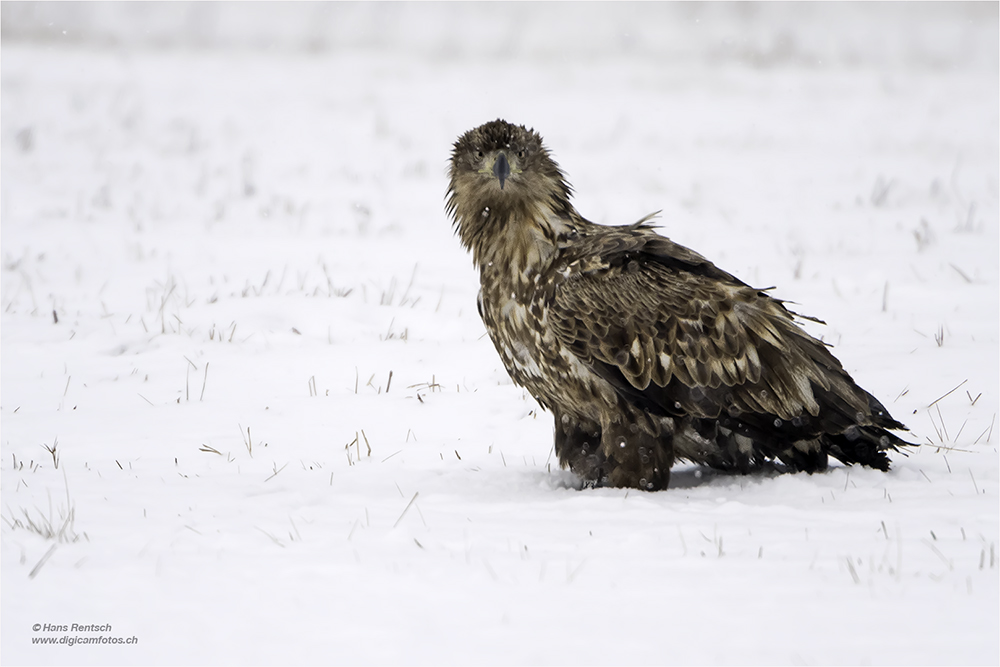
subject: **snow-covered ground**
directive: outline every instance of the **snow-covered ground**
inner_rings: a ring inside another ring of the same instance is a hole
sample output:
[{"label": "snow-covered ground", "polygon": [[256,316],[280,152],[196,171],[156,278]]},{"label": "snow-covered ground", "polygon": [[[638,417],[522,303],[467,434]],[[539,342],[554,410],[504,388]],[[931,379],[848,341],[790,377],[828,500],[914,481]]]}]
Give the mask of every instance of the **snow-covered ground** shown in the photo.
[{"label": "snow-covered ground", "polygon": [[[913,10],[904,5],[815,10],[596,5],[333,6],[301,50],[286,45],[288,31],[308,31],[311,6],[247,10],[253,27],[221,29],[247,6],[228,5],[205,44],[119,44],[99,30],[130,37],[142,5],[100,10],[89,41],[35,17],[36,27],[7,4],[2,52],[2,534],[2,657],[4,664],[262,663],[795,663],[998,663],[998,648],[998,152],[997,5]],[[578,209],[598,223],[627,223],[660,208],[663,232],[828,324],[808,327],[831,343],[848,371],[911,428],[919,449],[895,457],[891,473],[836,466],[825,474],[728,476],[680,465],[665,493],[578,489],[551,454],[551,418],[507,377],[475,311],[477,277],[442,211],[450,145],[463,131],[499,116],[538,129],[574,184]],[[439,42],[363,40],[336,49],[337,11],[368,30],[436,26]],[[39,638],[136,637],[130,645],[39,645]],[[273,22],[278,46],[266,50],[218,36],[265,33]],[[73,624],[111,624],[108,631],[73,631]],[[651,38],[678,35],[676,54]]]}]

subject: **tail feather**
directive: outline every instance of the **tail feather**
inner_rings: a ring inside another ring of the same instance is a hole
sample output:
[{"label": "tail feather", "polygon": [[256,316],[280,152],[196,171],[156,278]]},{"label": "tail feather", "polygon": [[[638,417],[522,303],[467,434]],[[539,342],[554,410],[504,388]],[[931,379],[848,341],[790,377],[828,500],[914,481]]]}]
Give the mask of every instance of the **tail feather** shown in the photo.
[{"label": "tail feather", "polygon": [[766,465],[771,461],[780,461],[789,471],[818,472],[826,469],[830,456],[848,465],[859,464],[886,472],[891,467],[887,451],[915,446],[886,429],[905,430],[905,426],[893,419],[874,398],[873,405],[871,420],[854,420],[849,418],[845,410],[830,410],[821,417],[819,425],[815,422],[799,425],[786,422],[766,414],[743,414],[737,419],[703,419],[694,421],[674,444],[679,446],[678,456],[718,469],[745,473]]}]

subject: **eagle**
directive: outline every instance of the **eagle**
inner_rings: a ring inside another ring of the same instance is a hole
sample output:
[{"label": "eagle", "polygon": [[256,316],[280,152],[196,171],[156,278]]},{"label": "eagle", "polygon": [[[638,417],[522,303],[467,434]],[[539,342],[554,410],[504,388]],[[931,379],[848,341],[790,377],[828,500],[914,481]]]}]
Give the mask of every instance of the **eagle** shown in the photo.
[{"label": "eagle", "polygon": [[829,458],[886,471],[890,464],[887,451],[911,445],[889,431],[905,429],[876,398],[857,385],[824,343],[805,332],[782,301],[724,271],[699,254],[655,232],[650,223],[655,214],[625,226],[598,225],[580,216],[571,201],[571,187],[536,131],[498,119],[466,132],[453,144],[445,206],[459,238],[481,274],[477,309],[510,377],[554,415],[554,449],[561,464],[583,480],[584,485],[660,490],[668,487],[672,464],[682,460],[728,472],[745,473],[764,468],[812,473],[826,469]]}]

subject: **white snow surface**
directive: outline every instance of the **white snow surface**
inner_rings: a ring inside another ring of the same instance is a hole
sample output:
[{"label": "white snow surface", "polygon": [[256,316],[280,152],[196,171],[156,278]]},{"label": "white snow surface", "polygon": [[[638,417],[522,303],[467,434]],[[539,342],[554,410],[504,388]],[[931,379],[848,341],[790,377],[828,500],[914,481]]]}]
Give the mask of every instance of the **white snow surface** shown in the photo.
[{"label": "white snow surface", "polygon": [[[15,33],[6,13],[2,61],[2,534],[2,659],[5,664],[468,664],[925,664],[998,663],[998,586],[998,86],[996,9],[931,6],[932,16],[890,21],[883,5],[801,16],[793,5],[773,34],[759,15],[747,50],[726,42],[744,24],[739,11],[596,5],[562,31],[554,17],[577,6],[375,5],[368,25],[433,25],[454,39],[443,51],[415,41],[298,48],[240,43],[150,44]],[[622,225],[658,209],[663,233],[828,324],[806,326],[829,343],[850,373],[909,427],[917,449],[894,455],[890,473],[837,465],[821,474],[727,476],[680,464],[667,491],[585,490],[553,460],[551,416],[509,380],[475,310],[478,279],[443,210],[447,160],[456,136],[496,116],[537,128],[572,181],[579,211],[596,222]],[[307,6],[256,11],[255,30],[294,30]],[[101,636],[138,638],[133,645],[38,645],[33,639]],[[475,49],[475,30],[533,26],[522,41],[483,36],[490,48]],[[656,28],[680,36],[681,57],[649,47]],[[842,49],[871,19],[887,33]],[[104,632],[45,629],[76,624],[111,624]],[[630,50],[627,23],[648,40]],[[114,14],[136,21],[137,4]]]}]

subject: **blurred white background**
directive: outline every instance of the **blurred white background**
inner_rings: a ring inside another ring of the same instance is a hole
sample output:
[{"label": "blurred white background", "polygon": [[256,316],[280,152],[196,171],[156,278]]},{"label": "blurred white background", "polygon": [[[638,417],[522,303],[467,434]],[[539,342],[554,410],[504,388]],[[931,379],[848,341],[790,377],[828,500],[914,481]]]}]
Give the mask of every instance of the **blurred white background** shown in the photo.
[{"label": "blurred white background", "polygon": [[814,2],[764,3],[742,2],[680,3],[585,2],[515,3],[502,2],[390,3],[373,2],[243,3],[211,2],[4,2],[2,6],[2,38],[8,40],[123,47],[272,49],[306,51],[376,50],[388,53],[412,53],[441,58],[467,57],[564,59],[622,54],[664,57],[674,61],[742,62],[764,66],[787,63],[955,68],[975,64],[997,67],[997,4],[988,2],[902,2],[868,3]]}]

